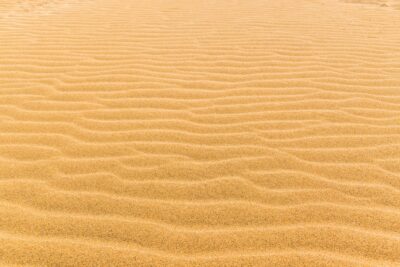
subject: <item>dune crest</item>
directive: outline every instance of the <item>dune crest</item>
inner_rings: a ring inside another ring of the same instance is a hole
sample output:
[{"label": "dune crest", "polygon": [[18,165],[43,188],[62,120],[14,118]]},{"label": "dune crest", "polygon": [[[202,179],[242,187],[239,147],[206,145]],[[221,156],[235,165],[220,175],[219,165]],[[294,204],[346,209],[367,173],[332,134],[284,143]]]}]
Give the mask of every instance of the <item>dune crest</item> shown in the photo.
[{"label": "dune crest", "polygon": [[400,266],[400,2],[392,0],[358,1],[334,0],[230,1],[97,0],[69,1],[47,0],[0,0],[0,265],[15,266]]}]

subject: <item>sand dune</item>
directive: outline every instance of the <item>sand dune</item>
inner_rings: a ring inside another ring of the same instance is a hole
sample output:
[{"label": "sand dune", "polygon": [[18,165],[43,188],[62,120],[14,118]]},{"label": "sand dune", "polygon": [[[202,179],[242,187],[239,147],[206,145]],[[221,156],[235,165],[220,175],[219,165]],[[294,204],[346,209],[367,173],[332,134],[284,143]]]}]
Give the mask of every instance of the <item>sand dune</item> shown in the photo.
[{"label": "sand dune", "polygon": [[0,265],[9,266],[400,266],[400,0],[292,0],[270,1],[141,0],[137,1],[115,0],[0,0]]}]

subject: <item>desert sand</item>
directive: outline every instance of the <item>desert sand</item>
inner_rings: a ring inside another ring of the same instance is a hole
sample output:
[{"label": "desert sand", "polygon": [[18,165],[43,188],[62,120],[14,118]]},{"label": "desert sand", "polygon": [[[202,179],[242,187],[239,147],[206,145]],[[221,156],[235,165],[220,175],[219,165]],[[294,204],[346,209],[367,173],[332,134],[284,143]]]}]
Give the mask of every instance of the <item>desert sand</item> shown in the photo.
[{"label": "desert sand", "polygon": [[400,266],[400,0],[345,1],[335,0],[71,0],[0,0],[0,266],[358,266]]}]

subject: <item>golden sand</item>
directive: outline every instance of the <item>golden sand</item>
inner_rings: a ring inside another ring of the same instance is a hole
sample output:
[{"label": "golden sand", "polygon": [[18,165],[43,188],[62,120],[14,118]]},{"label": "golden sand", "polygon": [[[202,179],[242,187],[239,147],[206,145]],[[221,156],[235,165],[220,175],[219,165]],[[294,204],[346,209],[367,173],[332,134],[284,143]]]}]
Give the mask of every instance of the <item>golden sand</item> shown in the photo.
[{"label": "golden sand", "polygon": [[0,265],[11,266],[350,266],[400,266],[400,0],[251,0],[0,0]]}]

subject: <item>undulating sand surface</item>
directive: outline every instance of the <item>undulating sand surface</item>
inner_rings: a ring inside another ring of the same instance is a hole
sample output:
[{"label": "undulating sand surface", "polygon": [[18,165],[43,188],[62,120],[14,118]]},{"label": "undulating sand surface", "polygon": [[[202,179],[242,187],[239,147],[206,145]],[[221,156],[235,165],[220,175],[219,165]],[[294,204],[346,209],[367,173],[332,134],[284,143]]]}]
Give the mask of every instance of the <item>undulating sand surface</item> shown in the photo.
[{"label": "undulating sand surface", "polygon": [[0,265],[9,266],[364,266],[400,266],[400,0],[136,0],[0,0]]}]

